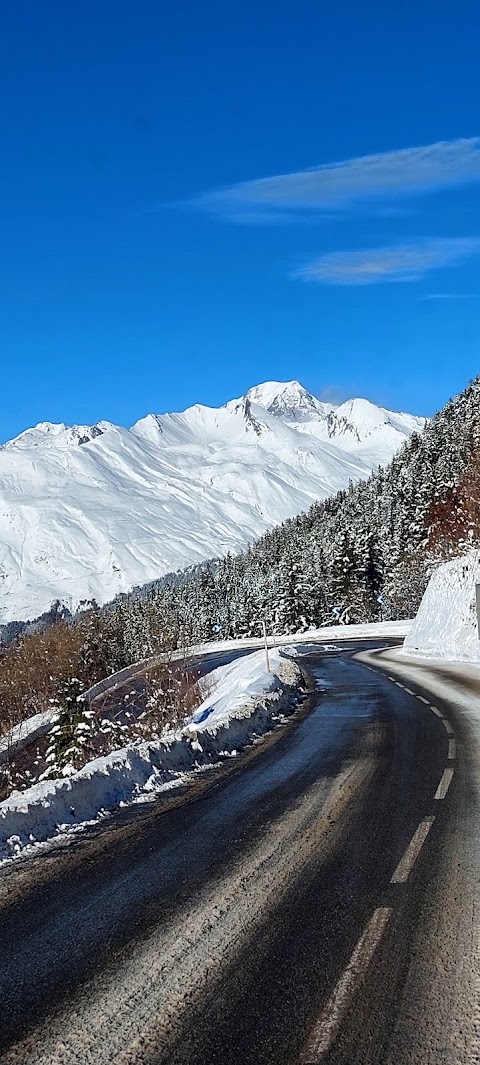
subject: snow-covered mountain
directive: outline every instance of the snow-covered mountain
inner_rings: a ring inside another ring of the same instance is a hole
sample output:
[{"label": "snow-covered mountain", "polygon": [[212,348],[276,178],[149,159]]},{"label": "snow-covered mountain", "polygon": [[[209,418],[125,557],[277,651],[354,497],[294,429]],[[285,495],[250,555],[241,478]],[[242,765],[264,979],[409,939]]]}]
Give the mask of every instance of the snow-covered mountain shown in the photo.
[{"label": "snow-covered mountain", "polygon": [[364,400],[353,400],[338,406],[318,401],[297,382],[268,382],[217,409],[196,405],[181,413],[146,416],[129,430],[103,421],[89,427],[41,423],[0,447],[0,621],[34,618],[58,598],[71,608],[94,596],[100,603],[134,586],[203,559],[239,549],[273,525],[308,508],[310,503],[368,475],[372,468],[389,460],[411,431],[422,429],[426,420],[405,414],[391,413]]}]

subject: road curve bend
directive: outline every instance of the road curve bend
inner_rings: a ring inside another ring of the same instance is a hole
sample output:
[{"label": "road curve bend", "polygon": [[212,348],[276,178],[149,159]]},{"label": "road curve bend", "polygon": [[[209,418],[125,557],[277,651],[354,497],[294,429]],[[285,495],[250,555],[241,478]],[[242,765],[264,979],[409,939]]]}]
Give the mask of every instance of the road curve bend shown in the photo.
[{"label": "road curve bend", "polygon": [[473,838],[479,799],[471,764],[465,756],[467,734],[454,709],[394,673],[394,666],[373,656],[359,661],[348,643],[329,651],[306,645],[303,661],[315,681],[310,703],[293,722],[218,773],[210,773],[194,788],[145,808],[126,811],[45,856],[13,863],[0,875],[0,1062],[7,1065],[241,1065],[368,1065],[457,1065],[480,1060],[477,1039],[478,997],[473,1001],[478,928],[474,900],[478,885]]}]

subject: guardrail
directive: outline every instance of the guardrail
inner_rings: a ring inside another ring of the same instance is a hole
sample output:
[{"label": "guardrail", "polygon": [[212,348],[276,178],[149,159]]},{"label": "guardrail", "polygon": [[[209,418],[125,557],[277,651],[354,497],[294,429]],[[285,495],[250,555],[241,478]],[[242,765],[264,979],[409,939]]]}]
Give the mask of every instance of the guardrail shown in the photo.
[{"label": "guardrail", "polygon": [[[185,650],[158,654],[138,661],[104,678],[93,685],[84,693],[89,706],[101,693],[113,690],[126,681],[132,679],[150,667],[163,662],[179,661],[186,657],[191,659],[235,649],[259,649],[264,646],[264,638],[248,637],[243,639],[218,641],[197,645],[189,649],[188,655]],[[268,637],[267,641],[269,648],[284,646],[289,643],[314,642],[320,640],[350,639],[381,636],[404,637],[412,625],[412,621],[398,621],[373,624],[329,627],[304,633],[275,637]],[[38,734],[25,736],[16,746],[17,750],[49,731],[52,723],[45,722],[39,728]],[[13,750],[6,736],[0,745],[0,764],[8,759]]]},{"label": "guardrail", "polygon": [[132,664],[102,679],[94,684],[85,693],[85,699],[89,705],[102,693],[113,689],[142,672],[150,666],[157,664],[167,656],[161,655],[157,655]]}]

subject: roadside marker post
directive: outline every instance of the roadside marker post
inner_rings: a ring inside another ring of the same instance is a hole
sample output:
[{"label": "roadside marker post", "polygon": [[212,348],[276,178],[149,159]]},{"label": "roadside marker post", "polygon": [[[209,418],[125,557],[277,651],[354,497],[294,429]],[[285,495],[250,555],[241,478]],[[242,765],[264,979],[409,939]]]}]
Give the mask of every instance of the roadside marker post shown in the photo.
[{"label": "roadside marker post", "polygon": [[270,664],[268,648],[268,641],[267,636],[266,623],[263,619],[262,624],[264,639],[265,649],[266,671],[270,673]]}]

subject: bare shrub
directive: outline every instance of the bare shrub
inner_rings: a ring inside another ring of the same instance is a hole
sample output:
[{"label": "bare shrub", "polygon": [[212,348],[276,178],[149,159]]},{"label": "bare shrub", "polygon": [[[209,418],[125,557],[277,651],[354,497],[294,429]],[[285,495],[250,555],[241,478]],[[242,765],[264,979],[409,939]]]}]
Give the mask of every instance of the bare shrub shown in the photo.
[{"label": "bare shrub", "polygon": [[[173,660],[171,633],[155,631],[155,642],[162,650],[163,661],[143,675],[134,677],[119,689],[107,691],[88,707],[84,706],[84,693],[92,684],[125,664],[125,653],[119,637],[121,629],[118,618],[107,613],[103,616],[95,604],[74,624],[61,620],[44,631],[24,636],[15,644],[0,652],[0,737],[9,734],[13,727],[38,713],[46,711],[57,714],[57,719],[48,735],[10,752],[0,765],[0,795],[2,799],[13,790],[22,790],[38,780],[74,772],[92,758],[110,753],[138,740],[159,738],[168,727],[176,727],[198,706],[204,697],[185,646],[181,660]],[[187,642],[183,632],[177,635],[182,644]],[[139,642],[137,653],[145,646]]]},{"label": "bare shrub", "polygon": [[42,632],[25,636],[19,643],[4,650],[0,659],[0,735],[5,734],[15,725],[33,715],[49,708],[50,701],[55,695],[58,685],[77,673],[81,666],[80,655],[83,638],[80,630],[62,621]]},{"label": "bare shrub", "polygon": [[169,728],[175,728],[191,715],[204,699],[203,688],[198,674],[186,662],[169,662],[155,666],[145,674],[144,710],[140,722],[142,733],[151,737],[158,737]]}]

